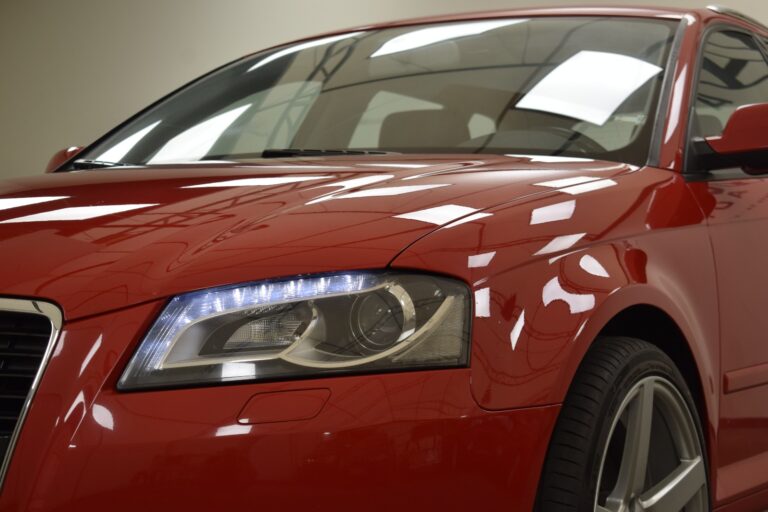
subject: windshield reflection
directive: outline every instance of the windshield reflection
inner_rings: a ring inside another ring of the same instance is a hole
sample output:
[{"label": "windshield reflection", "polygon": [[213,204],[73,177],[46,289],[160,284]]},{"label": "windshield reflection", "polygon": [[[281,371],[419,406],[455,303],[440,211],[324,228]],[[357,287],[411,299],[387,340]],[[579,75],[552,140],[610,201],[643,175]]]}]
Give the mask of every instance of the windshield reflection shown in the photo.
[{"label": "windshield reflection", "polygon": [[647,159],[653,120],[676,23],[672,20],[599,17],[545,17],[529,19],[507,18],[397,27],[340,34],[284,46],[237,61],[177,92],[123,126],[111,136],[81,154],[82,161],[121,162],[143,165],[219,160],[236,161],[259,159],[266,150],[290,150],[279,154],[286,158],[300,151],[330,152],[355,151],[437,154],[487,153],[537,155],[544,159],[598,159],[644,165]]}]

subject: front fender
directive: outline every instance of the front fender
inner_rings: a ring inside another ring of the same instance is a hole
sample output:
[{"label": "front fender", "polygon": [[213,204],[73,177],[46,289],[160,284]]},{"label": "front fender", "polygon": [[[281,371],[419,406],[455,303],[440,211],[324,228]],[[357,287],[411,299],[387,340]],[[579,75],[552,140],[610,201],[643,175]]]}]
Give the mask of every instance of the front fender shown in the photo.
[{"label": "front fender", "polygon": [[[683,180],[672,173],[649,169],[619,179],[621,187],[605,187],[576,198],[571,217],[548,223],[537,223],[537,211],[557,212],[556,205],[574,198],[561,193],[490,211],[486,218],[440,229],[419,241],[392,262],[393,267],[435,271],[458,277],[471,285],[475,298],[472,358],[472,392],[480,407],[493,410],[561,403],[588,348],[609,321],[631,305],[650,305],[666,313],[681,328],[696,362],[711,425],[716,425],[719,384],[717,298],[713,259],[703,214]],[[579,240],[568,248],[553,241],[568,241],[570,236]],[[561,248],[547,254],[546,248]]]}]

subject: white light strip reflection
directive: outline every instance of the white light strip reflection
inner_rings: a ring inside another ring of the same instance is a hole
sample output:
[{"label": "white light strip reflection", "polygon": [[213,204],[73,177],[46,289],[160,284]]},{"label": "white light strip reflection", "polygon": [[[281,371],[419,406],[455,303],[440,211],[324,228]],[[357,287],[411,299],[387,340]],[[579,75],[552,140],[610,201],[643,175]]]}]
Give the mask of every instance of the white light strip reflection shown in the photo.
[{"label": "white light strip reflection", "polygon": [[215,434],[214,433],[215,437],[223,437],[232,436],[245,435],[250,433],[252,429],[252,425],[232,424],[234,425],[228,425],[217,427]]},{"label": "white light strip reflection", "polygon": [[210,188],[237,187],[272,186],[295,183],[328,178],[329,176],[289,176],[284,177],[271,177],[249,178],[231,180],[208,183],[181,187],[185,189]]},{"label": "white light strip reflection", "polygon": [[582,176],[578,176],[570,178],[566,178],[537,183],[533,184],[536,186],[539,186],[551,188],[559,188],[571,186],[580,184],[599,180],[600,178],[596,177]]},{"label": "white light strip reflection", "polygon": [[95,158],[98,161],[118,163],[122,161],[126,154],[151,131],[162,122],[158,121],[140,130],[113,146],[105,152]]},{"label": "white light strip reflection", "polygon": [[527,158],[533,163],[573,163],[594,162],[594,159],[563,156],[533,155],[518,154],[506,154],[505,156],[517,158]]},{"label": "white light strip reflection", "polygon": [[571,314],[578,314],[592,309],[595,305],[595,296],[591,294],[577,294],[568,292],[563,289],[557,276],[546,283],[543,289],[542,298],[544,305],[546,306],[555,301],[564,301],[568,305]]},{"label": "white light strip reflection", "polygon": [[175,136],[169,141],[149,160],[147,164],[157,164],[174,162],[197,161],[206,156],[225,130],[239,118],[252,104],[247,104],[225,112],[196,125]]},{"label": "white light strip reflection", "polygon": [[593,257],[589,255],[584,255],[580,260],[579,265],[584,271],[592,275],[599,277],[608,278],[609,274],[605,268]]},{"label": "white light strip reflection", "polygon": [[451,223],[445,227],[445,229],[453,228],[460,225],[476,221],[480,219],[488,217],[494,215],[490,213],[477,213],[461,218]]},{"label": "white light strip reflection", "polygon": [[517,103],[516,108],[547,112],[589,122],[599,126],[603,126],[623,102],[651,78],[661,73],[662,69],[643,60],[625,55],[605,52],[581,51],[558,66],[536,84],[522,100]]},{"label": "white light strip reflection", "polygon": [[563,202],[542,207],[534,209],[531,213],[530,225],[535,225],[571,219],[575,211],[576,201],[573,200]]},{"label": "white light strip reflection", "polygon": [[486,318],[490,317],[490,288],[486,287],[475,291],[475,316],[481,318]]},{"label": "white light strip reflection", "polygon": [[572,195],[577,195],[602,189],[617,185],[616,181],[609,179],[603,179],[605,180],[600,180],[564,188],[559,191]]},{"label": "white light strip reflection", "polygon": [[317,203],[333,199],[339,194],[346,190],[357,188],[382,182],[394,178],[394,175],[388,174],[365,176],[359,178],[355,178],[338,182],[321,185],[318,187],[337,187],[338,189],[332,192],[323,195],[306,203],[308,205]]},{"label": "white light strip reflection", "polygon": [[388,174],[378,174],[376,175],[360,177],[333,183],[326,184],[320,186],[327,187],[340,187],[340,190],[334,191],[337,193],[342,191],[374,184],[394,178],[394,175]]},{"label": "white light strip reflection", "polygon": [[525,322],[525,311],[523,310],[520,315],[520,316],[513,327],[510,334],[510,339],[512,350],[514,351],[516,347],[523,329]]},{"label": "white light strip reflection", "polygon": [[420,168],[429,167],[429,164],[414,164],[392,163],[379,163],[375,164],[359,164],[360,167],[391,168],[417,169]]},{"label": "white light strip reflection", "polygon": [[457,23],[420,29],[396,37],[386,42],[375,52],[370,56],[373,58],[402,52],[427,46],[445,41],[479,34],[503,27],[518,24],[527,21],[527,19],[517,19],[513,20],[495,20],[464,23]]},{"label": "white light strip reflection", "polygon": [[266,65],[285,56],[307,49],[331,43],[356,36],[364,32],[354,32],[352,33],[342,34],[306,42],[295,45],[276,52],[259,61],[249,68],[246,72],[250,72]]},{"label": "white light strip reflection", "polygon": [[409,219],[437,225],[443,225],[460,218],[473,213],[478,212],[478,209],[457,205],[448,204],[442,206],[416,211],[395,216],[397,218]]},{"label": "white light strip reflection", "polygon": [[450,184],[433,184],[431,185],[420,185],[408,186],[388,187],[374,188],[352,192],[342,195],[333,195],[327,199],[348,199],[355,198],[376,197],[393,196],[428,190],[448,186]]},{"label": "white light strip reflection", "polygon": [[556,237],[541,249],[534,254],[536,255],[543,255],[558,252],[569,249],[573,246],[587,234],[585,233],[580,233],[576,234],[566,235]]},{"label": "white light strip reflection", "polygon": [[10,219],[0,222],[0,224],[31,222],[62,221],[74,221],[85,220],[148,207],[157,206],[157,204],[128,204],[124,205],[111,205],[97,206],[75,207],[54,210],[17,218]]},{"label": "white light strip reflection", "polygon": [[41,196],[39,197],[4,198],[0,198],[0,210],[3,210],[32,205],[63,199],[69,198],[69,196]]},{"label": "white light strip reflection", "polygon": [[488,266],[496,254],[496,251],[475,255],[468,256],[468,268],[480,268]]}]

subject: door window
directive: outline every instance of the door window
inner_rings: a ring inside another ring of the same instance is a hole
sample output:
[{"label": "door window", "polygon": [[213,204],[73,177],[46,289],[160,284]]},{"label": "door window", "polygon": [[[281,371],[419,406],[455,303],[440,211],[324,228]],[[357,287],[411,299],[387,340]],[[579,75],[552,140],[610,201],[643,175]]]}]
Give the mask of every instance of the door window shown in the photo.
[{"label": "door window", "polygon": [[721,31],[709,36],[704,47],[702,65],[695,101],[693,125],[693,136],[697,138],[720,135],[733,112],[742,105],[768,102],[768,65],[760,48],[754,38],[746,33],[735,31]]}]

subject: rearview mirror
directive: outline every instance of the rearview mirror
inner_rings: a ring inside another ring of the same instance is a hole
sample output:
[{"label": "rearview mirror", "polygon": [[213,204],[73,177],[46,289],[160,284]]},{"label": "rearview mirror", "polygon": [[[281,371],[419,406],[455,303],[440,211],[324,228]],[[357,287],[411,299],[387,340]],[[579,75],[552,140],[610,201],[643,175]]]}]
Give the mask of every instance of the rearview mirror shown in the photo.
[{"label": "rearview mirror", "polygon": [[740,167],[749,174],[763,174],[768,173],[768,103],[761,103],[741,106],[732,114],[720,136],[715,136],[704,139],[704,144],[697,142],[698,161],[708,170],[731,167]]},{"label": "rearview mirror", "polygon": [[82,151],[83,147],[75,146],[60,150],[53,155],[46,168],[46,173],[51,173],[56,171],[63,164],[73,158]]}]

